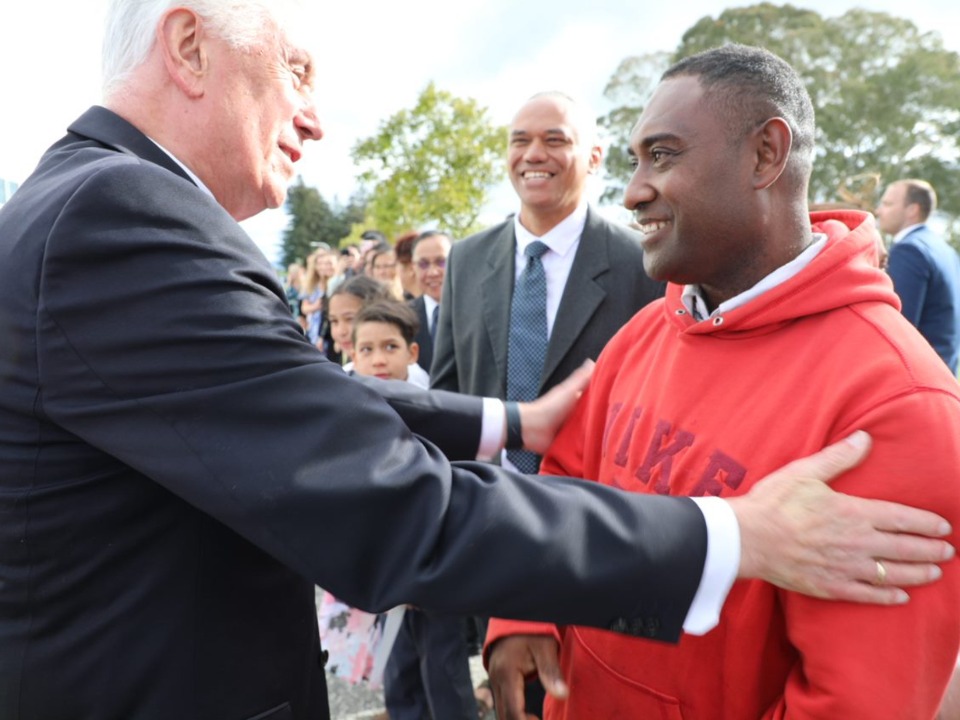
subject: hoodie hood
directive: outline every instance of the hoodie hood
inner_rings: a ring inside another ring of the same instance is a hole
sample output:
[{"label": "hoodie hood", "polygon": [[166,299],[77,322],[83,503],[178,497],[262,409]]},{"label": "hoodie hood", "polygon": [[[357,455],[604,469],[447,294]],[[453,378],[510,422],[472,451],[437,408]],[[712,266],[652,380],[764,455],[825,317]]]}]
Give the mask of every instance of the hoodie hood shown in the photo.
[{"label": "hoodie hood", "polygon": [[702,321],[696,321],[686,310],[681,300],[682,286],[668,284],[664,306],[671,322],[686,333],[727,335],[738,333],[754,334],[772,331],[783,324],[808,316],[856,304],[877,302],[891,305],[899,311],[900,303],[887,274],[878,268],[877,242],[878,234],[872,215],[863,211],[844,210],[811,212],[812,232],[828,235],[827,244],[810,264],[793,277],[742,306]]}]

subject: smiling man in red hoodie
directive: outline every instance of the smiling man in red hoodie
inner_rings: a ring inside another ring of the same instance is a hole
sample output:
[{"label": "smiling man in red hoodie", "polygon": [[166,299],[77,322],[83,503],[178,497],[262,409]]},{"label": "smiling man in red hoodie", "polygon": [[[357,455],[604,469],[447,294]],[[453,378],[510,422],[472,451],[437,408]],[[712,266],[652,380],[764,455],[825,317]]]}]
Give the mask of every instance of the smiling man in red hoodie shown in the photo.
[{"label": "smiling man in red hoodie", "polygon": [[[960,516],[960,405],[956,382],[923,338],[902,318],[892,284],[876,266],[876,231],[871,215],[855,211],[808,213],[806,197],[813,158],[814,110],[801,80],[784,61],[761,49],[728,45],[685,59],[667,71],[633,131],[630,148],[637,166],[624,198],[643,234],[645,268],[652,278],[670,281],[665,299],[643,309],[604,349],[589,389],[543,462],[542,473],[580,476],[636,492],[694,496],[742,494],[773,468],[861,428],[872,434],[876,448],[866,463],[835,483],[844,492],[893,500],[937,511],[955,523]],[[569,689],[566,699],[548,698],[546,719],[647,718],[697,720],[933,718],[960,647],[960,572],[954,561],[944,567],[944,581],[918,590],[903,607],[872,607],[803,597],[760,581],[735,582],[716,628],[704,636],[684,636],[677,646],[591,629],[494,620],[486,650],[502,719],[522,718],[517,678],[536,669],[552,688],[561,676]],[[878,562],[876,584],[885,582],[887,568]]]}]

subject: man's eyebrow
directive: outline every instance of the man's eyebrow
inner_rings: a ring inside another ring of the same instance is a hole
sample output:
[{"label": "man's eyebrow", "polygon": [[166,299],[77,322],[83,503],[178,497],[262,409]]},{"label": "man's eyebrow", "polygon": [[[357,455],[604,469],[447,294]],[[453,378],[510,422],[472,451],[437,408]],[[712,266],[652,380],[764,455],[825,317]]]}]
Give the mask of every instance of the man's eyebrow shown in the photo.
[{"label": "man's eyebrow", "polygon": [[631,143],[627,148],[628,157],[635,160],[639,157],[640,152],[648,150],[652,147],[660,143],[665,143],[675,145],[682,143],[682,139],[673,133],[663,132],[645,137],[637,143]]},{"label": "man's eyebrow", "polygon": [[665,132],[663,132],[648,136],[642,139],[639,144],[639,148],[648,148],[658,143],[664,142],[671,143],[676,143],[681,142],[681,138],[674,134]]},{"label": "man's eyebrow", "polygon": [[[568,132],[561,128],[551,128],[543,131],[543,135],[551,135],[567,137],[569,136]],[[515,129],[510,132],[511,137],[518,136],[525,136],[530,134],[529,131],[522,129]]]}]

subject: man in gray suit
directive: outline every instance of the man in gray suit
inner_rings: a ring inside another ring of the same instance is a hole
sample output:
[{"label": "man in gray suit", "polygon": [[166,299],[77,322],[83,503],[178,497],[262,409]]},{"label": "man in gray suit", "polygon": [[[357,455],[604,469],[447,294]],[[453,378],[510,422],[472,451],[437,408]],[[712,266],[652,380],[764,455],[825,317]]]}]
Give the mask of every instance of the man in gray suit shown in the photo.
[{"label": "man in gray suit", "polygon": [[[639,239],[633,231],[605,220],[586,203],[587,177],[599,169],[603,157],[592,116],[570,98],[558,93],[542,93],[530,98],[516,114],[510,128],[507,163],[509,176],[520,200],[520,213],[498,225],[454,245],[449,258],[431,371],[432,387],[514,400],[533,398],[515,396],[510,378],[512,320],[517,318],[510,308],[525,260],[525,249],[537,240],[547,246],[541,258],[546,294],[546,349],[532,373],[539,379],[531,391],[540,396],[588,359],[595,359],[615,332],[642,307],[663,294],[663,286],[645,275]],[[540,458],[524,452],[519,458],[505,452],[504,465],[535,473]],[[532,688],[526,707],[538,706],[538,690]]]},{"label": "man in gray suit", "polygon": [[521,205],[519,215],[454,245],[449,258],[431,373],[433,387],[480,395],[506,397],[507,387],[507,356],[511,299],[523,258],[523,248],[536,237],[549,247],[542,259],[546,280],[548,341],[538,394],[550,388],[589,358],[595,359],[611,336],[640,308],[662,294],[663,287],[648,278],[643,270],[641,250],[635,232],[607,221],[585,203],[586,179],[600,167],[602,155],[592,117],[569,98],[557,93],[546,93],[532,97],[520,110],[511,124],[507,168]]}]

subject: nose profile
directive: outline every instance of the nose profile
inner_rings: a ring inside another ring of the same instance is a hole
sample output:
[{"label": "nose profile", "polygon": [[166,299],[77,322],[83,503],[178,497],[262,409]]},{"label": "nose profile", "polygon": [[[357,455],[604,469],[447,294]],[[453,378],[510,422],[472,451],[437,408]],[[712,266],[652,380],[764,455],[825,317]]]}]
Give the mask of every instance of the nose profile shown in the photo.
[{"label": "nose profile", "polygon": [[302,140],[314,140],[318,141],[323,137],[323,133],[317,112],[315,102],[311,99],[307,99],[303,106],[294,118],[294,123]]},{"label": "nose profile", "polygon": [[628,210],[633,211],[641,209],[643,205],[654,199],[656,193],[652,187],[644,178],[641,173],[641,169],[639,166],[634,172],[624,192],[623,206]]}]

